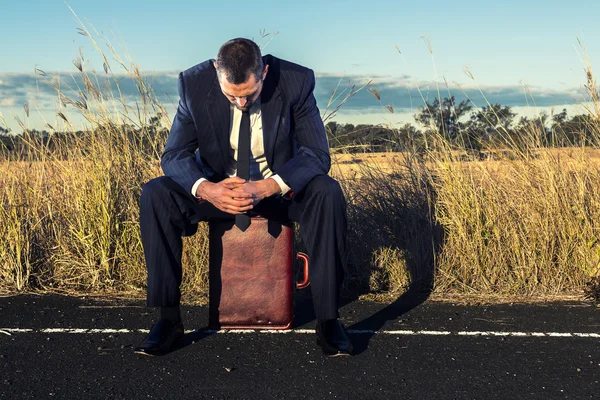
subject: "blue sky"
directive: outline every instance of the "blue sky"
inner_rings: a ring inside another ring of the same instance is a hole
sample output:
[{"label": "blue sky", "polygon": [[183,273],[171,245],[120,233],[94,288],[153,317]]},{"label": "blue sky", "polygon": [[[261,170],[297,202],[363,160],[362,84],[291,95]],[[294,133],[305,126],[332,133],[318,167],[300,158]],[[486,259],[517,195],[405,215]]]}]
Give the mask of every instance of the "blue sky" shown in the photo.
[{"label": "blue sky", "polygon": [[[176,97],[175,73],[215,55],[221,43],[238,36],[259,38],[259,30],[279,33],[266,47],[265,52],[308,66],[317,73],[317,96],[321,109],[340,75],[361,83],[373,77],[375,87],[382,91],[382,102],[393,104],[397,112],[394,116],[384,114],[379,103],[368,93],[361,93],[346,106],[336,119],[342,122],[382,122],[384,117],[397,122],[413,122],[411,116],[422,102],[416,95],[416,84],[432,97],[436,81],[446,80],[456,97],[462,97],[462,91],[473,96],[476,103],[484,101],[475,88],[475,83],[481,86],[492,102],[508,103],[524,114],[536,111],[526,105],[522,83],[527,84],[542,109],[577,103],[584,80],[583,65],[579,53],[578,38],[586,44],[592,65],[598,65],[600,46],[600,27],[596,19],[600,12],[600,2],[585,0],[577,3],[551,0],[487,2],[466,0],[453,2],[433,0],[427,2],[310,0],[295,2],[263,0],[259,2],[237,1],[199,1],[105,0],[101,2],[70,0],[69,4],[81,19],[88,22],[118,45],[123,44],[134,62],[159,82],[157,93],[168,98]],[[14,130],[13,115],[25,119],[22,103],[29,102],[48,116],[53,102],[40,100],[40,94],[33,94],[32,72],[36,66],[48,73],[59,73],[67,76],[76,71],[71,61],[78,55],[79,47],[94,61],[89,40],[77,33],[78,25],[65,2],[58,0],[31,0],[27,2],[0,0],[1,29],[0,42],[0,112]],[[431,38],[433,57],[429,53],[423,37]],[[477,82],[467,77],[463,70],[467,65]],[[402,51],[402,58],[395,47]]]}]

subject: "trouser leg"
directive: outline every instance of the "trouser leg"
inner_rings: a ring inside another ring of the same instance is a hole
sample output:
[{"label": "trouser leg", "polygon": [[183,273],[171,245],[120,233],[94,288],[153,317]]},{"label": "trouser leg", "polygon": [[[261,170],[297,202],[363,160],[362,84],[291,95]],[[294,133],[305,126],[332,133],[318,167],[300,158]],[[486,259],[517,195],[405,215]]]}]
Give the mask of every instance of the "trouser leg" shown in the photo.
[{"label": "trouser leg", "polygon": [[160,177],[150,181],[143,186],[140,202],[140,222],[141,236],[148,274],[147,281],[147,305],[155,307],[173,307],[179,305],[181,295],[180,288],[182,277],[182,236],[189,236],[196,232],[198,222],[209,218],[230,217],[229,214],[220,211],[207,202],[198,203],[195,199],[180,186],[169,177]]},{"label": "trouser leg", "polygon": [[289,211],[291,219],[300,222],[300,235],[310,258],[309,272],[314,306],[317,319],[321,320],[337,318],[338,314],[340,291],[346,268],[346,202],[342,191],[338,183],[329,176],[318,176],[312,180],[302,192],[294,195]]}]

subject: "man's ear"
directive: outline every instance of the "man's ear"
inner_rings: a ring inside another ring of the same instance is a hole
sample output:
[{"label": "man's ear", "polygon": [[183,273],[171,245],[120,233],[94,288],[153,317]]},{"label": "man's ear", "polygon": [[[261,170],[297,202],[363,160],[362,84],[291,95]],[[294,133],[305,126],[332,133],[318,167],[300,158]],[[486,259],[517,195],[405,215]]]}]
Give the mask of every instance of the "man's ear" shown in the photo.
[{"label": "man's ear", "polygon": [[262,75],[262,79],[264,82],[265,77],[266,78],[268,71],[269,67],[268,63],[267,65],[265,65]]}]

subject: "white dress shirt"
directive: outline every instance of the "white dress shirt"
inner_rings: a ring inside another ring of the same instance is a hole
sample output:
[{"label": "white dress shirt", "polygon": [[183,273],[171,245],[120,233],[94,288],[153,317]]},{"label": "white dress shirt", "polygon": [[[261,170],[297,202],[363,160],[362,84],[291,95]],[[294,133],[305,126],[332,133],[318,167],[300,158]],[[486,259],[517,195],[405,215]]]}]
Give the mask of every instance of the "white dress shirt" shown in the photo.
[{"label": "white dress shirt", "polygon": [[[250,165],[250,180],[255,181],[270,178],[274,179],[278,184],[281,190],[281,194],[284,195],[291,189],[280,177],[272,172],[268,166],[265,153],[262,126],[260,96],[251,106],[249,110],[250,116],[250,142],[251,146]],[[230,126],[231,126],[227,167],[226,173],[230,177],[236,176],[237,170],[237,159],[239,132],[242,118],[242,111],[232,104],[230,104]],[[201,178],[192,186],[192,195],[196,196],[197,187],[207,178]]]}]

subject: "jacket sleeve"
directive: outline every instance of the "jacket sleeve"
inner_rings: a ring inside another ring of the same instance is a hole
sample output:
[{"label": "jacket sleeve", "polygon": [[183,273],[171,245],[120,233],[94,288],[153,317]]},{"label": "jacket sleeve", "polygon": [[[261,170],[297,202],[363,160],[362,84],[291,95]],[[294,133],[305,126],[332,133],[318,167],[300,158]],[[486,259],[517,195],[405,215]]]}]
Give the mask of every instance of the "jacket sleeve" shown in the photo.
[{"label": "jacket sleeve", "polygon": [[178,88],[180,98],[177,111],[161,158],[161,166],[165,175],[171,178],[186,190],[186,192],[191,193],[192,185],[201,178],[205,178],[203,171],[195,161],[195,152],[198,147],[198,140],[195,126],[186,102],[183,73],[179,73]]},{"label": "jacket sleeve", "polygon": [[291,130],[295,154],[290,160],[277,170],[277,174],[289,185],[294,192],[301,192],[314,177],[327,174],[330,168],[330,154],[325,129],[316,104],[316,100],[313,93],[315,85],[315,79],[313,70],[307,70],[303,82],[300,82],[302,89],[297,102],[292,106],[291,115],[292,125]]}]

